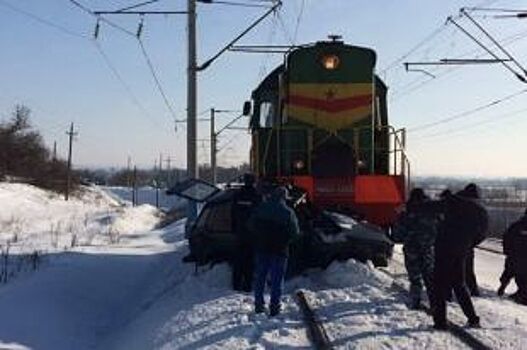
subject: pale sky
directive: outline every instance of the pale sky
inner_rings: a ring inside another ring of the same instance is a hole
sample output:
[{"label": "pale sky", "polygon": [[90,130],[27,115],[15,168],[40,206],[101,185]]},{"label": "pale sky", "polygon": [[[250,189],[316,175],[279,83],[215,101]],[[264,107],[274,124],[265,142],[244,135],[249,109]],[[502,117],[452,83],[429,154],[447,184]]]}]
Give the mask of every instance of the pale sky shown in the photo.
[{"label": "pale sky", "polygon": [[[527,84],[521,82],[499,64],[456,67],[431,67],[428,71],[437,77],[433,79],[424,73],[405,72],[402,63],[390,65],[431,34],[437,33],[402,61],[435,61],[446,58],[488,58],[478,46],[452,25],[443,25],[448,15],[457,15],[460,7],[477,5],[521,9],[525,1],[441,0],[285,0],[279,16],[272,16],[241,42],[245,44],[278,44],[307,43],[325,39],[328,34],[341,34],[347,43],[374,48],[378,56],[377,69],[390,88],[389,112],[392,125],[408,128],[408,149],[414,174],[425,175],[508,176],[527,176],[527,163],[524,159],[527,148],[527,94],[515,96],[504,102],[451,121],[425,128],[420,127],[479,107],[527,88]],[[123,81],[118,80],[91,39],[96,20],[65,0],[0,0],[0,118],[6,118],[16,103],[22,103],[33,109],[33,120],[50,146],[57,140],[60,155],[65,155],[67,142],[65,132],[70,122],[75,122],[80,134],[75,144],[74,161],[76,166],[125,166],[129,154],[136,165],[152,167],[160,152],[172,156],[179,166],[186,164],[185,135],[184,124],[175,133],[173,118],[155,85],[137,40],[106,25],[102,25],[97,43]],[[282,61],[283,56],[227,53],[199,76],[199,111],[206,111],[212,106],[223,109],[239,109],[265,74]],[[186,21],[184,16],[145,17],[142,39],[177,118],[185,118]],[[198,7],[199,45],[199,62],[205,61],[261,13],[263,9],[202,4]],[[527,65],[527,19],[497,19],[474,12],[478,21],[506,46],[521,64]],[[221,136],[219,165],[231,165],[248,160],[249,139],[247,133],[230,131]],[[135,0],[80,0],[92,10],[115,9],[140,2]],[[185,0],[161,0],[148,9],[185,10]],[[140,20],[137,16],[111,18],[134,33]],[[199,158],[202,163],[208,162],[208,142],[199,144]],[[465,19],[458,22],[482,39],[482,34]],[[207,123],[200,123],[200,138],[207,139],[209,131]],[[223,115],[218,122],[221,126],[233,116]]]}]

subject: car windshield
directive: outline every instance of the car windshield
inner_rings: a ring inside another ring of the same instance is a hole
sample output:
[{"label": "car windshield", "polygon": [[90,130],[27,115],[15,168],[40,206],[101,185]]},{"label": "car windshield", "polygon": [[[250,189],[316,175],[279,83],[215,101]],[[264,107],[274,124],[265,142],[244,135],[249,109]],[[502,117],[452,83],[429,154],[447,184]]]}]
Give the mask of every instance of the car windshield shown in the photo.
[{"label": "car windshield", "polygon": [[339,233],[342,229],[335,219],[331,216],[329,212],[324,211],[317,215],[313,222],[314,227],[321,230],[327,234],[335,234]]}]

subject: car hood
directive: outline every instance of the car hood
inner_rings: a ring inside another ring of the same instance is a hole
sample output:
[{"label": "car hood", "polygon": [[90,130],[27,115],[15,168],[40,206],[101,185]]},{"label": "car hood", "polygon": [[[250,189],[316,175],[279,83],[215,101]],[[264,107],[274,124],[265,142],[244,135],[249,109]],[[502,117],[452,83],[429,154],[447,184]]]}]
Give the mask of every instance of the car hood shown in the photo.
[{"label": "car hood", "polygon": [[339,232],[326,233],[321,230],[319,230],[320,235],[324,242],[328,243],[337,242],[343,242],[351,240],[358,240],[370,243],[376,243],[380,244],[393,245],[393,242],[390,240],[382,229],[374,225],[364,222],[360,222],[348,216],[334,212],[326,212],[341,229]]}]

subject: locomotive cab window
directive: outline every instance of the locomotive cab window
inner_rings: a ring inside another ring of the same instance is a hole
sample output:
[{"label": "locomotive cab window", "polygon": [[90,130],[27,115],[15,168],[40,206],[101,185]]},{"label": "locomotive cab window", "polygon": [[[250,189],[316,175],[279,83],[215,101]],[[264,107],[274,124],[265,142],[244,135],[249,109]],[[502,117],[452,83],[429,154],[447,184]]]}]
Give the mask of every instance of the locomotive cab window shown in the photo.
[{"label": "locomotive cab window", "polygon": [[266,101],[265,101],[260,104],[259,113],[259,117],[260,127],[266,127],[264,128],[272,127],[273,125],[274,118],[275,112],[275,106],[272,102]]}]

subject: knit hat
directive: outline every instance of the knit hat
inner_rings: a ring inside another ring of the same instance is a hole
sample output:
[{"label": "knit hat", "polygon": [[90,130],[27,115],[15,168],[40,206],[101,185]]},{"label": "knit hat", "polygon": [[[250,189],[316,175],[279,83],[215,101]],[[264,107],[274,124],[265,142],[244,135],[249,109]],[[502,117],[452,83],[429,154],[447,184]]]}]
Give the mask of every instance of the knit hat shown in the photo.
[{"label": "knit hat", "polygon": [[464,197],[476,199],[480,198],[479,191],[479,189],[477,185],[473,183],[471,183],[467,185],[462,192],[462,194]]}]

